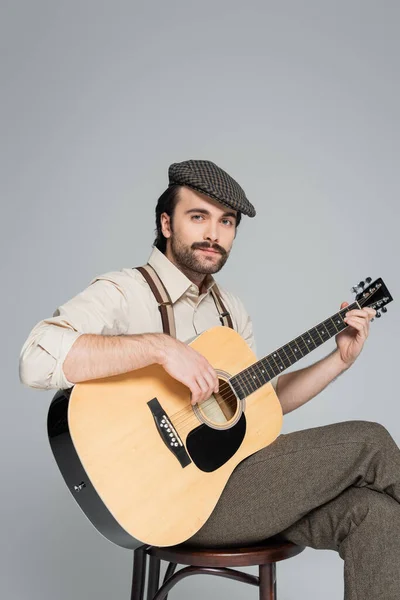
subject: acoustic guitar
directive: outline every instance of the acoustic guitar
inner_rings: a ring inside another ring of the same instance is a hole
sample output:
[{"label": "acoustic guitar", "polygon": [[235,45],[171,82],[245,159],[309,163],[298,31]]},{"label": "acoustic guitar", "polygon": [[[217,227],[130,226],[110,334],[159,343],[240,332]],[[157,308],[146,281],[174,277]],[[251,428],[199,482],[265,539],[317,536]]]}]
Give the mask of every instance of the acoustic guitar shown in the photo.
[{"label": "acoustic guitar", "polygon": [[386,307],[393,299],[381,278],[373,282],[368,278],[352,289],[356,295],[354,302],[258,361],[243,338],[231,328],[219,326],[206,330],[189,343],[193,348],[205,356],[218,374],[220,390],[209,399],[195,406],[191,405],[189,388],[169,376],[163,368],[156,364],[120,375],[77,383],[71,389],[58,391],[52,401],[48,415],[48,432],[50,444],[59,468],[71,493],[94,526],[109,540],[121,546],[133,549],[144,543],[157,546],[169,546],[181,543],[196,533],[210,516],[234,468],[245,458],[273,442],[280,433],[283,417],[279,399],[269,381],[347,327],[343,319],[346,313],[354,308],[371,307],[377,310],[377,317],[387,311]]}]

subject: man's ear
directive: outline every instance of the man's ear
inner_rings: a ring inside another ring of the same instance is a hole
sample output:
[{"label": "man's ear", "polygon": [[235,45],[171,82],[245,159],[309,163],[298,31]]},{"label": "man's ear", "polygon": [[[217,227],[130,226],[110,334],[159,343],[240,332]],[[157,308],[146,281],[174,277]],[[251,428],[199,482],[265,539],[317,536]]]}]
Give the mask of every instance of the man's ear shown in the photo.
[{"label": "man's ear", "polygon": [[161,214],[160,219],[161,226],[162,232],[165,238],[169,238],[171,235],[171,223],[170,216],[166,213],[165,212]]}]

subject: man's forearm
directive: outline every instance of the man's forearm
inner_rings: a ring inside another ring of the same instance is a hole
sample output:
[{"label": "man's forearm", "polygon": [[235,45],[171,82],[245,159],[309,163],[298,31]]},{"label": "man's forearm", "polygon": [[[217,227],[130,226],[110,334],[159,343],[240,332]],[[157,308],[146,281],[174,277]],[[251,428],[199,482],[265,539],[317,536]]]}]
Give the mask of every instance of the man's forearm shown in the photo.
[{"label": "man's forearm", "polygon": [[163,340],[164,334],[150,333],[145,334],[118,336],[109,336],[90,334],[83,334],[75,342],[68,353],[63,364],[64,375],[70,382],[74,383],[121,374],[156,363],[160,363],[163,355]]},{"label": "man's forearm", "polygon": [[343,363],[336,348],[332,353],[311,366],[288,373],[279,376],[277,388],[276,392],[282,406],[283,414],[290,412],[301,406],[310,400],[318,394],[337,377],[348,368]]}]

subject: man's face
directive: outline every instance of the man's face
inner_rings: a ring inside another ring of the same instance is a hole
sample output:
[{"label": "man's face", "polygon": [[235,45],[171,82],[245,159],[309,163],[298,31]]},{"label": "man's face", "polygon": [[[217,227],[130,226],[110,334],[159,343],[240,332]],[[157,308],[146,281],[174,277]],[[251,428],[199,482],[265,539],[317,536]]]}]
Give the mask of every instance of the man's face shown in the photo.
[{"label": "man's face", "polygon": [[179,199],[174,210],[172,228],[168,216],[164,213],[161,218],[164,234],[167,238],[167,246],[166,255],[180,266],[200,274],[210,274],[218,272],[223,266],[227,260],[235,237],[236,217],[237,211],[223,205],[202,193],[187,187],[182,187],[179,191]]}]

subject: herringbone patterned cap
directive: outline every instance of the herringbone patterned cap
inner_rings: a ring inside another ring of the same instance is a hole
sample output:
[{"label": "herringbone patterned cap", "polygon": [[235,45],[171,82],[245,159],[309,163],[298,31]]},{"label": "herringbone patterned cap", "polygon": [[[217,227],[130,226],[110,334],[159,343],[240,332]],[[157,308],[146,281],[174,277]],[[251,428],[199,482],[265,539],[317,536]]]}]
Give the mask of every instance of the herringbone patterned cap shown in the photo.
[{"label": "herringbone patterned cap", "polygon": [[242,213],[251,217],[256,216],[256,210],[246,197],[245,192],[235,180],[227,173],[213,162],[205,160],[190,160],[182,162],[170,164],[168,172],[169,180],[169,186],[176,184],[185,185],[203,193],[215,199],[221,203]]}]

